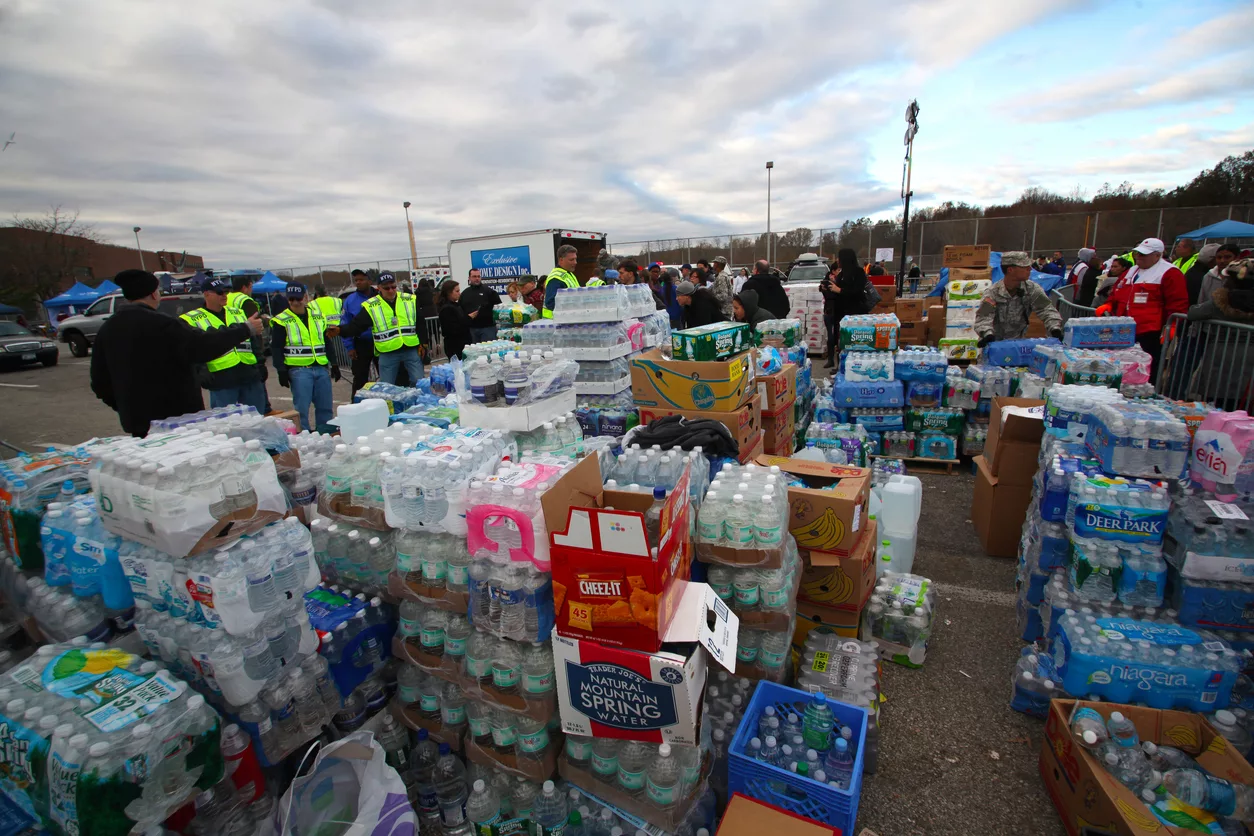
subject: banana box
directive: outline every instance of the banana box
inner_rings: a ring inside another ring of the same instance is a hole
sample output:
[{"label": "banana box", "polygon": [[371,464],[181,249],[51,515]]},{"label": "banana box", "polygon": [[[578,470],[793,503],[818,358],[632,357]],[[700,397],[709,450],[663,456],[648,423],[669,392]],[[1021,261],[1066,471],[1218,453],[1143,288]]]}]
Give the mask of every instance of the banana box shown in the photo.
[{"label": "banana box", "polygon": [[822,551],[810,551],[803,563],[800,586],[797,594],[798,610],[817,617],[825,623],[829,619],[823,619],[824,611],[837,610],[856,614],[860,612],[874,590],[876,580],[874,560],[876,537],[876,522],[868,521],[865,531],[853,553],[843,557]]},{"label": "banana box", "polygon": [[1116,710],[1134,723],[1140,740],[1177,748],[1194,758],[1209,774],[1236,783],[1254,785],[1254,768],[1199,714],[1108,703],[1057,699],[1050,703],[1039,760],[1039,772],[1069,834],[1104,833],[1127,836],[1183,836],[1187,834],[1232,832],[1221,828],[1215,816],[1167,794],[1162,787],[1155,788],[1153,804],[1148,804],[1117,780],[1076,739],[1070,728],[1074,712],[1096,712],[1098,720],[1106,720]]},{"label": "banana box", "polygon": [[778,456],[760,455],[753,461],[765,467],[778,466],[786,473],[799,477],[808,486],[804,488],[789,487],[789,529],[803,555],[811,551],[827,552],[838,557],[848,556],[856,549],[864,534],[871,481],[869,469]]},{"label": "banana box", "polygon": [[638,408],[732,412],[748,404],[757,393],[755,352],[750,350],[722,361],[687,361],[666,359],[659,350],[655,349],[633,359],[631,365],[631,382],[633,399]]}]

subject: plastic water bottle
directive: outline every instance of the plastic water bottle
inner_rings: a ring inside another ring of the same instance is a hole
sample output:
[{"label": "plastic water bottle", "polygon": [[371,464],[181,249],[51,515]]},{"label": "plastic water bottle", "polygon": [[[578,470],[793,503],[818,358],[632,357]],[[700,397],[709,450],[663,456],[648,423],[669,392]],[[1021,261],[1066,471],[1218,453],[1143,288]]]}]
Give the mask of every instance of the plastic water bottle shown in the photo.
[{"label": "plastic water bottle", "polygon": [[803,736],[807,746],[819,752],[826,752],[831,747],[831,733],[835,723],[831,709],[828,705],[826,696],[820,692],[816,692],[806,706],[803,721]]},{"label": "plastic water bottle", "polygon": [[466,770],[461,760],[451,753],[450,745],[441,742],[438,749],[439,757],[433,769],[433,780],[438,800],[442,822],[446,828],[457,827],[466,822],[468,796],[466,786]]},{"label": "plastic water bottle", "polygon": [[493,789],[487,786],[481,778],[475,781],[466,803],[466,816],[478,832],[489,832],[493,829],[492,825],[498,822],[500,818],[501,805],[500,800]]},{"label": "plastic water bottle", "polygon": [[619,789],[633,796],[638,796],[644,793],[646,786],[646,769],[651,751],[646,745],[633,741],[628,741],[618,754],[618,763],[617,784]]},{"label": "plastic water bottle", "polygon": [[659,486],[653,488],[653,502],[645,515],[645,526],[649,544],[653,547],[659,546],[661,542],[661,526],[663,509],[666,501],[666,488]]},{"label": "plastic water bottle", "polygon": [[613,783],[617,780],[619,751],[621,747],[620,741],[608,738],[595,738],[593,742],[592,757],[592,767],[595,777],[605,783]]},{"label": "plastic water bottle", "polygon": [[824,763],[824,769],[830,781],[834,781],[839,789],[850,789],[853,774],[854,762],[854,756],[846,739],[839,737],[829,751]]},{"label": "plastic water bottle", "polygon": [[562,793],[558,792],[552,780],[545,780],[540,793],[535,800],[532,810],[532,821],[539,825],[545,834],[555,833],[562,829],[568,817],[566,798]]},{"label": "plastic water bottle", "polygon": [[1223,817],[1234,818],[1243,821],[1254,818],[1254,788],[1241,784],[1237,784],[1200,772],[1184,769],[1171,769],[1163,777],[1163,784],[1168,793],[1189,805],[1203,809]]},{"label": "plastic water bottle", "polygon": [[649,768],[647,778],[647,796],[650,803],[661,810],[667,811],[673,808],[680,799],[679,765],[673,756],[671,746],[667,743],[663,743],[658,747],[657,758]]},{"label": "plastic water bottle", "polygon": [[724,529],[728,547],[741,549],[751,549],[754,544],[754,531],[752,514],[742,494],[737,493],[732,496],[732,503],[726,513]]}]

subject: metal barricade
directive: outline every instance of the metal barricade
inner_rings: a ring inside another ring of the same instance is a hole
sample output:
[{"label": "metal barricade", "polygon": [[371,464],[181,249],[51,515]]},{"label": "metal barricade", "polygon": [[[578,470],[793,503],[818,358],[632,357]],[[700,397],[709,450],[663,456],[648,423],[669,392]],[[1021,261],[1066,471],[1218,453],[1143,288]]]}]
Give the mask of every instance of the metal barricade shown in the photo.
[{"label": "metal barricade", "polygon": [[1050,295],[1064,323],[1072,317],[1085,317],[1096,316],[1096,309],[1076,304],[1073,300],[1076,285],[1068,285],[1051,291]]},{"label": "metal barricade", "polygon": [[425,327],[424,344],[427,348],[427,356],[429,364],[447,359],[444,348],[439,316],[424,318]]},{"label": "metal barricade", "polygon": [[1184,314],[1173,314],[1169,321],[1159,363],[1156,387],[1159,394],[1176,399],[1203,401],[1229,411],[1254,409],[1254,325],[1221,320],[1188,320]]}]

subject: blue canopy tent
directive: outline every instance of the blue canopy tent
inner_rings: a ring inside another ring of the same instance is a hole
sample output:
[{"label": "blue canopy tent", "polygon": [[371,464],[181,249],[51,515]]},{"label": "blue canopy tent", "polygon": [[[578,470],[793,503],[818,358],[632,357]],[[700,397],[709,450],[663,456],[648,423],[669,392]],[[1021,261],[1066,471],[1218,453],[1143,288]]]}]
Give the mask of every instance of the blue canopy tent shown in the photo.
[{"label": "blue canopy tent", "polygon": [[251,291],[256,294],[281,293],[285,291],[287,284],[286,280],[282,279],[272,272],[267,271],[261,278],[255,280]]},{"label": "blue canopy tent", "polygon": [[106,279],[97,286],[96,291],[100,296],[106,295],[120,291],[120,287],[109,279]]},{"label": "blue canopy tent", "polygon": [[77,281],[73,286],[64,292],[42,303],[51,318],[62,313],[75,313],[84,309],[99,298],[102,294],[96,290]]},{"label": "blue canopy tent", "polygon": [[1254,224],[1251,224],[1233,220],[1224,220],[1190,232],[1177,237],[1196,240],[1209,239],[1226,239],[1230,238],[1243,239],[1254,239]]},{"label": "blue canopy tent", "polygon": [[[1062,285],[1064,277],[1037,271],[1032,269],[1029,276],[1030,280],[1041,286],[1047,293]],[[1001,252],[990,252],[991,279],[995,282],[999,281],[1005,276],[1001,268]],[[930,297],[941,297],[948,282],[949,274],[949,268],[942,268],[939,274],[937,285],[926,295]]]}]

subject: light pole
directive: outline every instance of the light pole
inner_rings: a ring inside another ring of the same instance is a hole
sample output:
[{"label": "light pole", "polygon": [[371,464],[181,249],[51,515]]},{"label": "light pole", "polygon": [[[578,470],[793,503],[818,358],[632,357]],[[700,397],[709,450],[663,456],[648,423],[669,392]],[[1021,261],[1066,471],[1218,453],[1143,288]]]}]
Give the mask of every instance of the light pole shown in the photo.
[{"label": "light pole", "polygon": [[771,172],[773,168],[773,161],[767,161],[765,165],[768,177],[767,223],[767,258],[768,264],[772,264],[771,255],[772,246],[771,225]]},{"label": "light pole", "polygon": [[403,204],[405,212],[406,221],[411,252],[411,284],[418,267],[416,253],[416,247],[413,229],[408,213],[408,209],[412,203],[406,200]]},{"label": "light pole", "polygon": [[897,284],[897,291],[899,295],[903,292],[906,270],[906,257],[908,237],[909,209],[910,198],[912,194],[911,185],[913,140],[918,130],[917,116],[920,110],[916,100],[912,100],[907,107],[905,113],[905,120],[908,126],[904,138],[906,152],[903,167],[903,180],[902,195],[904,199],[903,224],[903,239]]},{"label": "light pole", "polygon": [[142,227],[136,226],[132,228],[136,239],[137,250],[139,255],[141,270],[145,270],[144,259],[142,248],[140,244],[139,233]]}]

